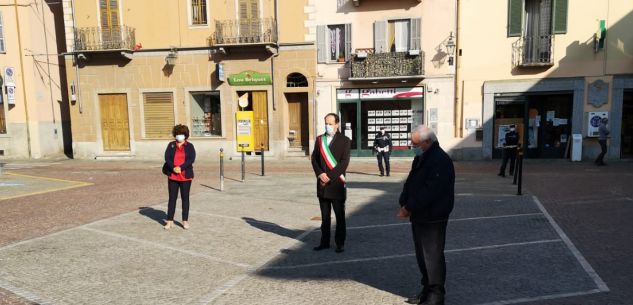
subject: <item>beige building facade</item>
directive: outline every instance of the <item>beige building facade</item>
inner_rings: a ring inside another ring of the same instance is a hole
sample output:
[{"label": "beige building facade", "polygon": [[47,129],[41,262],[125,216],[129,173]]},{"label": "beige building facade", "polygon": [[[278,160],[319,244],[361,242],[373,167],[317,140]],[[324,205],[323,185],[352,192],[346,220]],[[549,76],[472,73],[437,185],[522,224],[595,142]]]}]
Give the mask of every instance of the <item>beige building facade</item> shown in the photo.
[{"label": "beige building facade", "polygon": [[196,145],[198,151],[210,158],[216,158],[221,147],[228,155],[237,154],[236,131],[236,111],[254,111],[253,129],[257,150],[263,148],[266,155],[280,157],[305,155],[309,145],[307,139],[313,135],[313,101],[316,50],[313,42],[309,40],[304,1],[288,0],[197,0],[175,1],[160,0],[76,1],[64,0],[66,45],[70,51],[66,57],[73,132],[73,152],[78,158],[116,158],[161,159],[166,143],[172,139],[171,128],[176,124],[184,124],[190,127],[190,141]]},{"label": "beige building facade", "polygon": [[58,35],[56,29],[63,26],[61,15],[61,5],[42,0],[30,1],[6,1],[0,8],[0,83],[2,90],[0,97],[0,159],[10,159],[47,158],[63,156],[65,142],[70,149],[70,121],[67,107],[61,93],[65,83],[62,60],[56,55],[63,51],[63,38]]},{"label": "beige building facade", "polygon": [[[594,159],[599,151],[595,129],[601,117],[608,117],[611,131],[607,156],[612,159],[629,158],[633,156],[633,25],[633,2],[626,0],[595,1],[591,2],[564,0],[461,0],[459,6],[456,104],[459,110],[456,116],[457,130],[461,139],[458,145],[472,158],[491,158],[500,156],[504,132],[510,124],[517,125],[527,158],[570,158],[573,154],[573,134],[580,135],[575,143],[581,143],[583,159]],[[485,11],[485,18],[479,12]],[[477,121],[481,124],[468,124]]]},{"label": "beige building facade", "polygon": [[309,24],[313,26],[310,31],[317,46],[317,70],[316,87],[318,130],[323,133],[323,116],[331,111],[340,114],[342,132],[352,139],[352,156],[371,156],[374,137],[382,126],[391,134],[394,145],[393,156],[412,156],[409,140],[412,127],[418,124],[427,124],[436,131],[443,147],[459,158],[461,153],[454,149],[457,145],[454,130],[454,66],[456,11],[455,1],[435,0],[397,0],[389,1],[367,0],[315,0],[311,2]]}]

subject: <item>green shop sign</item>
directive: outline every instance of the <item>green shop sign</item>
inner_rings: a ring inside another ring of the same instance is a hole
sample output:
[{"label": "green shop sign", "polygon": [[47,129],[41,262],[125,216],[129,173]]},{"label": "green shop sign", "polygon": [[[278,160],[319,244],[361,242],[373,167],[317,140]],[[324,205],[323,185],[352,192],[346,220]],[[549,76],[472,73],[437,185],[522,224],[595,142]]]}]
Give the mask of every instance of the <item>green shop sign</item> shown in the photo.
[{"label": "green shop sign", "polygon": [[229,75],[228,80],[229,85],[234,86],[244,86],[265,85],[272,85],[272,80],[271,75],[266,73],[260,73],[253,71],[244,71],[238,74],[233,74]]}]

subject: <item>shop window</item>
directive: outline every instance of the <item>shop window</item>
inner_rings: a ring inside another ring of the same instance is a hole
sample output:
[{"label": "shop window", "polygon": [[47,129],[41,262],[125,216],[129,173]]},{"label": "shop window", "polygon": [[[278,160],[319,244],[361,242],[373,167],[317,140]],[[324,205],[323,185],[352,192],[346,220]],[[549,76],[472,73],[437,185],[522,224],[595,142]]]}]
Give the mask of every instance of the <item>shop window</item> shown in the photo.
[{"label": "shop window", "polygon": [[207,5],[206,0],[190,0],[191,2],[191,24],[194,25],[207,25]]},{"label": "shop window", "polygon": [[152,92],[152,93],[143,93],[144,121],[144,126],[145,130],[144,134],[146,138],[171,138],[172,136],[171,132],[175,123],[174,116],[173,92]]},{"label": "shop window", "polygon": [[192,136],[197,137],[201,137],[222,136],[221,103],[219,92],[203,92],[199,93],[192,93],[191,112],[191,128]]},{"label": "shop window", "polygon": [[401,101],[386,103],[383,101],[362,101],[361,112],[361,140],[363,149],[372,149],[375,137],[382,126],[391,135],[393,146],[395,150],[407,150],[411,144],[410,140],[411,134],[411,127],[413,124],[412,100],[403,100]]},{"label": "shop window", "polygon": [[299,73],[292,73],[287,76],[287,87],[308,87],[308,82],[306,78],[303,74]]}]

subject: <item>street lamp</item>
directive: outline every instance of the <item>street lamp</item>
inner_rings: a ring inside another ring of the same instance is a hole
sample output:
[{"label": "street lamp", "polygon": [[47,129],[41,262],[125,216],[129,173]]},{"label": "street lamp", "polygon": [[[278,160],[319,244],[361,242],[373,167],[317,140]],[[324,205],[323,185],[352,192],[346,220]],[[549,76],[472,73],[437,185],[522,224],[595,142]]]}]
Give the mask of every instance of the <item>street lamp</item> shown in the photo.
[{"label": "street lamp", "polygon": [[447,53],[449,56],[448,62],[451,67],[454,63],[454,57],[456,45],[453,39],[453,33],[451,32],[448,40],[445,45],[447,50]]},{"label": "street lamp", "polygon": [[172,48],[169,52],[165,58],[166,64],[169,66],[174,66],[178,57],[177,52],[178,51],[174,48]]}]

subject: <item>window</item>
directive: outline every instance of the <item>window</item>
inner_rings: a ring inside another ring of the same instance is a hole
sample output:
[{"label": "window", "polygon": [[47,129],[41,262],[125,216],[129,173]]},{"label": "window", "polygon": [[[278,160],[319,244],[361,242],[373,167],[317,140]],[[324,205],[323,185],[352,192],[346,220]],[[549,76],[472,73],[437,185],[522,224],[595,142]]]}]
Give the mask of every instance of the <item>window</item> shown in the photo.
[{"label": "window", "polygon": [[508,23],[507,27],[508,31],[507,37],[516,37],[524,35],[540,35],[563,34],[567,32],[568,0],[508,0]]},{"label": "window", "polygon": [[5,52],[6,52],[5,46],[5,42],[3,24],[3,17],[1,11],[0,13],[0,52],[4,53]]},{"label": "window", "polygon": [[220,92],[199,92],[197,93],[192,93],[191,114],[192,123],[191,124],[191,135],[194,137],[222,136],[221,115],[221,109]]},{"label": "window", "polygon": [[206,10],[207,5],[206,0],[191,0],[191,21],[192,25],[207,25],[207,8]]},{"label": "window", "polygon": [[154,92],[152,93],[143,93],[144,118],[145,136],[147,138],[172,138],[171,132],[175,123],[174,116],[173,92]]},{"label": "window", "polygon": [[306,78],[303,74],[299,73],[292,73],[287,76],[287,87],[308,87],[308,82]]},{"label": "window", "polygon": [[410,20],[390,20],[388,23],[388,28],[387,35],[388,49],[392,52],[407,52],[409,49],[410,24]]},{"label": "window", "polygon": [[407,52],[411,50],[421,50],[421,18],[414,18],[410,19],[405,19],[382,21],[376,21],[374,24],[374,49],[376,53],[395,52]]},{"label": "window", "polygon": [[345,62],[351,58],[351,24],[342,24],[338,25],[317,26],[317,33],[318,55],[318,63],[335,62]]}]

